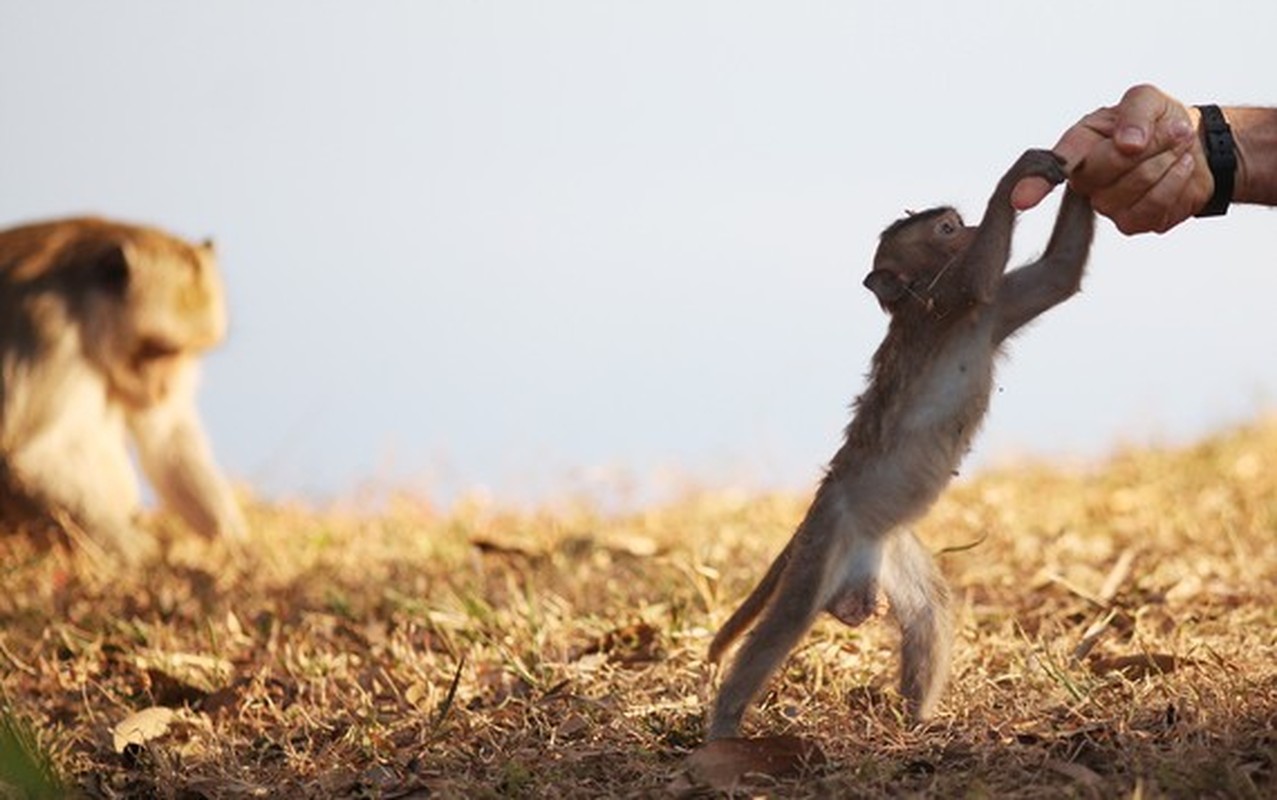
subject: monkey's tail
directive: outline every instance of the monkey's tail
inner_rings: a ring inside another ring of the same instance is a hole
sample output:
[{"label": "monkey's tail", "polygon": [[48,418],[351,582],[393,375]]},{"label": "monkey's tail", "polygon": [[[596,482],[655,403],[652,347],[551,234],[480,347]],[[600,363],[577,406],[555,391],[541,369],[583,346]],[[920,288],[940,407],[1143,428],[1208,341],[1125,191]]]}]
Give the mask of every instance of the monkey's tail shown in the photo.
[{"label": "monkey's tail", "polygon": [[751,593],[717,632],[710,645],[708,656],[711,663],[718,663],[727,649],[749,628],[771,599],[789,562],[790,555],[794,540],[792,539],[771,564],[767,572]]}]

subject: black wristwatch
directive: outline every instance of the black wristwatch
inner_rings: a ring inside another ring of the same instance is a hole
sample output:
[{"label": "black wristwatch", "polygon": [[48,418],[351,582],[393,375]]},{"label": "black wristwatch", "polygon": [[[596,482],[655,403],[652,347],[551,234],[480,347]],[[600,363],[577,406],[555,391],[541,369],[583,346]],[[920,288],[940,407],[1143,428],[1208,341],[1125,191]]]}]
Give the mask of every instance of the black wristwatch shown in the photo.
[{"label": "black wristwatch", "polygon": [[1205,154],[1214,182],[1213,196],[1195,216],[1204,217],[1225,215],[1233,197],[1236,170],[1238,162],[1234,139],[1230,128],[1218,105],[1198,105],[1203,130]]}]

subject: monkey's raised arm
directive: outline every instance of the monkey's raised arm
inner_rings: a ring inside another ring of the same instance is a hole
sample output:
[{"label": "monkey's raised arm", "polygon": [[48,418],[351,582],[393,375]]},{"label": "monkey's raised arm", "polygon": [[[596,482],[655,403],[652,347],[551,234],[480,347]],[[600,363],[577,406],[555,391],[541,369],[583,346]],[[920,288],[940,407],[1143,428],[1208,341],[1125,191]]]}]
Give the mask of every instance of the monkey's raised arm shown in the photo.
[{"label": "monkey's raised arm", "polygon": [[1083,196],[1066,189],[1046,251],[1040,259],[1010,272],[1000,286],[996,303],[995,343],[999,343],[1040,314],[1070,297],[1079,290],[1094,231],[1094,214],[1088,200]]},{"label": "monkey's raised arm", "polygon": [[973,242],[963,255],[960,266],[975,301],[988,304],[995,300],[1010,253],[1012,231],[1016,213],[1010,201],[1012,191],[1019,181],[1028,177],[1040,177],[1056,185],[1066,179],[1061,158],[1049,150],[1031,149],[1022,154],[1001,179],[991,197]]}]

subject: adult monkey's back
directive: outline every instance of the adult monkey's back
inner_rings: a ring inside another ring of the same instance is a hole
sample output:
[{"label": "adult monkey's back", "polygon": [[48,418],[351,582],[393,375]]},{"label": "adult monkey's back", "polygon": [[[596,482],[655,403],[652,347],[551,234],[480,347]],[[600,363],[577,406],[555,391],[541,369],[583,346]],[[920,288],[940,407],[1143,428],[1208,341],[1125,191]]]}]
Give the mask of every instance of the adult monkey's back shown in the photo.
[{"label": "adult monkey's back", "polygon": [[1048,150],[1029,150],[1001,178],[979,227],[966,226],[953,208],[940,207],[904,218],[885,229],[865,283],[892,317],[886,337],[874,355],[868,387],[855,403],[855,414],[801,525],[756,588],[722,627],[710,646],[710,659],[717,662],[734,640],[753,625],[725,676],[710,717],[709,739],[736,736],[746,707],[823,610],[852,626],[871,616],[881,587],[901,628],[901,691],[915,720],[931,715],[947,680],[952,636],[948,590],[929,553],[905,526],[921,516],[949,484],[988,408],[995,358],[1007,336],[1078,290],[1093,233],[1093,214],[1086,199],[1067,190],[1043,258],[1006,274],[1015,214],[1010,202],[1011,191],[1021,179],[1036,175],[1057,184],[1065,179],[1061,160]]}]

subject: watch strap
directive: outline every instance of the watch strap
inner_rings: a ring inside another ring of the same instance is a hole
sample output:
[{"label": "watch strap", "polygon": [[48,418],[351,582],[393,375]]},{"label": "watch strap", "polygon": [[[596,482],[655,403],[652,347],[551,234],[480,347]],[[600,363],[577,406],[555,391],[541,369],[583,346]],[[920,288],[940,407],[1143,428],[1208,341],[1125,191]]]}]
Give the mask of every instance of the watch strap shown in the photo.
[{"label": "watch strap", "polygon": [[1206,159],[1214,181],[1214,192],[1209,200],[1195,216],[1202,217],[1225,215],[1233,197],[1236,170],[1238,162],[1234,139],[1230,127],[1218,105],[1196,105],[1200,112]]}]

